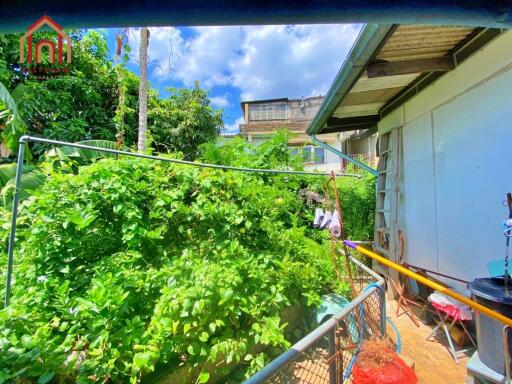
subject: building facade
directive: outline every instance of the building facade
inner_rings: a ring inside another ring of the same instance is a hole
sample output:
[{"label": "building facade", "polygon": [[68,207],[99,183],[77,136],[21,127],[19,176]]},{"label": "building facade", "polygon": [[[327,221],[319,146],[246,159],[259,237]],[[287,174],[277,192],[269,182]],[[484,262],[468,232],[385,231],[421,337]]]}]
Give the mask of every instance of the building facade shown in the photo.
[{"label": "building facade", "polygon": [[[241,102],[244,121],[240,126],[240,135],[255,146],[265,142],[276,131],[280,129],[286,129],[294,134],[288,142],[292,153],[302,155],[307,169],[312,169],[328,171],[332,170],[341,171],[347,164],[337,156],[321,147],[313,145],[309,136],[305,131],[320,107],[324,99],[321,95],[307,98],[295,99],[283,98]],[[334,133],[322,135],[322,140],[337,149],[344,149],[346,153],[351,154],[366,161],[375,160],[375,138],[369,139],[360,131],[353,132],[340,134]]]}]

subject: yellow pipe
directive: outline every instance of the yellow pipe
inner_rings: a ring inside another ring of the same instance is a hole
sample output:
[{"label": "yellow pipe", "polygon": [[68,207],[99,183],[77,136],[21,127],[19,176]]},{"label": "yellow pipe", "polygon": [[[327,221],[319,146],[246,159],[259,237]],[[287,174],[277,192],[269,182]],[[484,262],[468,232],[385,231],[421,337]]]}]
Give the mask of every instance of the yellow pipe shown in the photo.
[{"label": "yellow pipe", "polygon": [[414,272],[383,257],[361,246],[349,241],[345,241],[346,245],[356,250],[389,267],[394,269],[399,272],[418,281],[419,282],[431,288],[449,296],[460,302],[465,304],[475,310],[484,314],[509,326],[512,326],[512,319],[509,318],[480,304],[473,300],[429,279]]}]

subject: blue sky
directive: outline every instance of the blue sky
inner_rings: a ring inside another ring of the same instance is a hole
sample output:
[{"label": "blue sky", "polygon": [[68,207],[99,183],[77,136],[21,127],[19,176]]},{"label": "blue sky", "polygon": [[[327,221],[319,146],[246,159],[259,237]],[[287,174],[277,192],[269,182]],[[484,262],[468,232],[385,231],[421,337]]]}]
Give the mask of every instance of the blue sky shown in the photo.
[{"label": "blue sky", "polygon": [[[198,27],[155,27],[150,29],[148,77],[152,87],[157,89],[163,97],[167,96],[167,87],[189,87],[196,79],[209,91],[214,107],[223,109],[226,132],[237,133],[241,115],[240,101],[284,97],[296,98],[325,94],[349,51],[362,25],[340,25],[306,25]],[[131,28],[127,33],[132,52],[127,67],[138,74],[139,29]],[[122,29],[112,28],[105,30],[111,52],[115,52],[115,34]]]}]

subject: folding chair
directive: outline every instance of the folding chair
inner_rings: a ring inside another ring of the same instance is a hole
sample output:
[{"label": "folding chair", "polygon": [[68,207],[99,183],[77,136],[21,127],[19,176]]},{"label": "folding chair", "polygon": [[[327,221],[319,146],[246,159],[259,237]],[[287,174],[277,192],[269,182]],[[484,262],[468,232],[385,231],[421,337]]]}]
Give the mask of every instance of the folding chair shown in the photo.
[{"label": "folding chair", "polygon": [[[462,313],[461,307],[452,306],[448,304],[447,305],[436,302],[436,299],[430,299],[435,295],[443,299],[448,298],[439,292],[429,295],[429,300],[434,308],[439,318],[439,323],[426,338],[427,341],[436,334],[441,327],[443,330],[449,345],[448,349],[454,360],[458,365],[458,355],[476,349],[476,344],[465,324],[465,320],[470,320],[471,312],[468,314]],[[472,347],[460,349],[456,349],[453,342],[450,331],[456,324],[460,325],[472,344]]]},{"label": "folding chair", "polygon": [[[413,312],[411,305],[422,306],[416,302],[408,297],[407,298],[407,293],[405,289],[405,285],[400,281],[396,282],[392,279],[389,279],[392,285],[398,296],[396,312],[396,317],[398,317],[402,314],[406,314],[410,318],[414,324],[418,327],[420,327],[419,320]],[[400,310],[403,310],[403,313],[400,313]]]},{"label": "folding chair", "polygon": [[[412,305],[413,306],[417,307],[424,311],[434,313],[429,307],[428,302],[420,296],[420,290],[415,280],[409,278],[405,278],[405,282],[401,281],[402,280],[396,281],[390,279],[392,285],[398,296],[396,312],[396,316],[398,317],[403,314],[407,315],[418,328],[420,325],[420,320],[413,311]],[[403,313],[399,313],[402,309]]]}]

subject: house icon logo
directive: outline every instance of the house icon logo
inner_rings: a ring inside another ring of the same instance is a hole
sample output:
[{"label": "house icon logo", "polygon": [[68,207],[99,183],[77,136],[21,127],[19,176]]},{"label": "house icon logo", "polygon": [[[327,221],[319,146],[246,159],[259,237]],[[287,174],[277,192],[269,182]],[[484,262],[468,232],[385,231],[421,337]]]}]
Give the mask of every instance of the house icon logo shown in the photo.
[{"label": "house icon logo", "polygon": [[71,37],[63,31],[62,27],[48,16],[44,15],[29,27],[27,31],[20,39],[20,63],[25,63],[25,40],[28,44],[28,48],[27,63],[30,64],[34,63],[33,56],[33,33],[46,25],[58,34],[57,50],[54,41],[47,39],[42,39],[37,42],[35,46],[35,65],[42,63],[43,49],[47,48],[49,60],[51,64],[55,64],[55,53],[57,52],[59,65],[63,63],[63,40],[65,40],[67,45],[66,54],[66,62],[71,63]]}]

